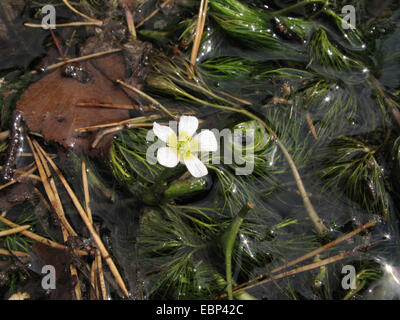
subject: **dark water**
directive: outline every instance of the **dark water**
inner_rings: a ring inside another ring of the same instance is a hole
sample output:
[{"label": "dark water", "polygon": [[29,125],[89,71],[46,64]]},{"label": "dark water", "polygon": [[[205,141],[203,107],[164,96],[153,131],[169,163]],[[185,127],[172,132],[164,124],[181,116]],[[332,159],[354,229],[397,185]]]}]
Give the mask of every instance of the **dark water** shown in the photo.
[{"label": "dark water", "polygon": [[[275,80],[271,78],[256,78],[254,74],[232,79],[204,78],[211,89],[224,91],[251,102],[250,111],[269,120],[283,139],[298,166],[311,202],[329,230],[325,237],[318,237],[304,207],[285,159],[274,141],[270,140],[265,167],[267,178],[234,178],[232,185],[223,185],[224,173],[212,172],[208,178],[208,188],[203,193],[175,201],[172,205],[149,206],[141,200],[138,182],[123,183],[113,175],[106,159],[91,159],[51,144],[45,149],[50,153],[60,153],[56,161],[82,202],[83,198],[80,165],[81,158],[87,161],[91,196],[91,207],[95,220],[101,223],[101,236],[121,271],[134,299],[213,299],[223,292],[225,271],[223,252],[217,241],[218,232],[222,232],[244,203],[251,200],[255,206],[240,230],[233,260],[233,280],[238,284],[270,271],[358,228],[375,219],[379,222],[374,226],[306,261],[302,265],[358,249],[363,249],[325,266],[250,288],[247,292],[258,299],[398,299],[400,294],[399,215],[399,168],[396,164],[396,139],[399,135],[399,123],[389,119],[391,112],[382,113],[373,88],[363,85],[342,85],[353,75],[336,73],[333,83],[319,100],[311,97],[318,94],[317,89],[305,95],[300,90],[290,105],[270,103],[272,98],[285,96],[282,87],[288,84],[294,89],[302,86],[302,79]],[[343,185],[327,186],[320,173],[329,161],[324,153],[332,147],[332,141],[341,136],[356,138],[368,145],[379,145],[390,131],[389,143],[379,153],[377,160],[382,168],[385,202],[384,209],[370,204],[375,202],[379,186],[371,185],[368,180],[358,185],[355,193],[365,197],[358,201],[348,195]],[[400,83],[400,47],[399,8],[393,1],[374,3],[383,12],[390,11],[390,21],[380,19],[382,13],[362,5],[356,7],[363,26],[371,19],[367,44],[374,42],[374,47],[369,47],[359,54],[387,93],[397,100]],[[37,8],[27,5],[16,9],[17,15],[6,27],[16,34],[0,34],[6,47],[1,47],[0,75],[8,82],[18,82],[22,74],[43,63],[41,58],[52,50],[50,34],[45,30],[24,28],[22,22],[33,21]],[[240,57],[259,64],[259,70],[265,70],[282,59],[294,67],[308,65],[308,54],[291,57],[248,46],[231,37],[227,37],[212,19],[206,25],[209,35],[200,47],[198,64],[212,57],[227,56]],[[59,230],[50,220],[39,199],[35,199],[13,207],[6,217],[33,216],[39,221],[34,229],[62,243]],[[201,112],[204,128],[224,128],[234,126],[249,119],[205,107]],[[65,192],[59,192],[72,225],[85,240],[90,237]],[[357,292],[352,292],[342,287],[344,265],[353,266],[357,273]],[[165,10],[144,26],[145,30],[172,23],[180,16]],[[334,136],[326,135],[313,144],[304,115],[308,110],[322,136],[324,128],[331,130]],[[186,110],[194,105],[149,91],[167,107]],[[354,90],[359,109],[344,120],[342,116],[350,90]],[[77,41],[68,50],[69,57],[77,54],[81,42],[93,31],[81,28],[76,33]],[[197,229],[194,217],[207,224],[207,219],[193,207],[205,213],[218,225],[209,229]],[[23,167],[30,162],[22,154],[30,150],[23,141],[16,162],[17,169]],[[342,109],[326,123],[327,110],[333,110],[335,103],[344,104]],[[35,76],[14,88],[15,100],[27,83],[36,81],[42,76]],[[61,6],[57,12],[61,23],[71,18],[70,12]],[[65,41],[71,36],[71,30],[57,29],[57,34]],[[148,2],[140,11],[138,18],[151,12],[152,3]],[[176,9],[183,19],[191,11],[182,5]],[[338,47],[345,42],[327,26]],[[153,41],[153,46],[164,48],[169,41]],[[267,2],[274,8],[286,7],[287,3]],[[323,70],[312,66],[312,71],[321,76]],[[116,291],[110,286],[110,296],[118,297]],[[11,119],[2,126],[2,130],[9,128]],[[252,6],[259,6],[264,1],[254,1]],[[171,41],[177,41],[176,35],[169,35]],[[183,55],[190,57],[190,49]],[[4,11],[0,17],[5,22]],[[2,113],[2,123],[7,114]],[[296,123],[304,124],[298,129]]]}]

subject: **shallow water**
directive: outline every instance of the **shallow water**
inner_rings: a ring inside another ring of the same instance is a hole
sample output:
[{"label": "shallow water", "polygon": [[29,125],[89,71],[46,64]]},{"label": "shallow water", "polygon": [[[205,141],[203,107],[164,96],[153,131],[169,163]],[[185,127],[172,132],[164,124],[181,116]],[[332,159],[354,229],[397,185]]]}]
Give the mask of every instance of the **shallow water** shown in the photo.
[{"label": "shallow water", "polygon": [[[72,150],[64,151],[58,144],[51,143],[45,147],[48,153],[58,153],[56,161],[80,200],[84,201],[80,163],[83,158],[88,165],[91,208],[95,221],[99,221],[102,238],[121,271],[134,299],[214,299],[224,292],[225,262],[219,238],[232,219],[248,200],[256,206],[247,216],[240,230],[233,256],[233,279],[236,284],[245,282],[270,271],[354,230],[375,219],[379,221],[376,225],[296,266],[316,262],[345,253],[349,254],[335,262],[248,289],[247,293],[258,299],[398,299],[400,290],[398,273],[400,269],[399,238],[399,164],[396,160],[396,139],[399,135],[399,123],[393,120],[389,108],[380,113],[381,104],[376,95],[376,89],[366,84],[365,78],[357,72],[329,74],[329,86],[303,87],[306,78],[278,79],[260,75],[278,63],[315,73],[319,77],[325,77],[327,72],[322,66],[310,65],[307,51],[290,57],[283,52],[274,52],[250,46],[223,32],[210,17],[206,27],[210,35],[203,42],[198,55],[198,64],[212,57],[231,56],[247,59],[258,65],[251,73],[227,79],[203,76],[208,86],[216,92],[223,91],[252,103],[249,110],[266,120],[275,130],[288,149],[298,167],[311,201],[329,231],[324,237],[318,237],[305,209],[288,165],[274,140],[269,140],[261,175],[228,177],[223,171],[211,170],[204,192],[150,205],[143,201],[142,192],[148,185],[134,175],[135,170],[143,170],[149,180],[154,178],[142,167],[129,168],[126,157],[124,163],[131,178],[125,180],[112,173],[108,159],[91,159]],[[344,182],[329,186],[322,176],[333,157],[342,155],[345,151],[339,150],[335,155],[334,142],[342,136],[353,138],[369,146],[385,144],[376,154],[381,185],[374,185],[370,180],[370,169],[350,197]],[[368,39],[368,47],[353,55],[366,63],[385,91],[398,101],[400,61],[398,6],[391,4],[391,29],[380,27],[379,35],[374,35],[376,28],[370,27],[373,40]],[[48,32],[38,29],[18,36],[24,47],[9,41],[10,55],[0,62],[0,75],[17,78],[31,70],[51,42]],[[181,111],[194,110],[203,121],[202,127],[224,129],[249,120],[242,116],[178,100],[145,87],[145,91],[155,97],[168,108],[175,108]],[[30,200],[11,208],[6,216],[10,219],[32,214],[39,221],[34,230],[62,242],[61,234],[37,197]],[[66,213],[76,231],[86,240],[90,237],[63,188],[57,183]],[[344,265],[353,266],[358,274],[357,293],[342,287]],[[174,15],[164,11],[143,26],[146,31],[174,21]],[[21,154],[30,152],[25,142],[20,147],[16,168],[24,167],[31,162]],[[33,10],[25,9],[13,23],[20,29],[23,21],[33,20]],[[346,46],[345,40],[328,25],[327,31],[336,47]],[[76,36],[79,40],[68,49],[71,57],[77,52],[82,40],[91,32],[80,30]],[[114,140],[114,145],[127,147],[124,143],[136,129],[122,131]],[[320,135],[315,142],[307,125],[306,112],[310,115]],[[374,16],[361,7],[359,18],[364,25]],[[150,0],[142,9],[141,14],[146,16],[153,4]],[[60,11],[60,19],[68,20],[71,16],[65,8]],[[116,289],[109,285],[109,295],[113,298],[120,298]],[[354,96],[359,109],[353,111],[349,102]],[[183,18],[190,16],[188,10],[177,6]],[[287,94],[283,89],[288,86],[293,92],[302,87],[295,95]],[[290,103],[272,103],[277,98],[290,99]],[[66,40],[72,35],[66,31],[57,29]],[[152,42],[155,47],[165,46],[165,40]],[[131,148],[139,155],[143,145]],[[173,182],[181,175],[177,172],[168,182]],[[190,50],[182,52],[185,58],[190,59]],[[34,76],[29,81],[36,82],[42,76]],[[383,194],[384,205],[376,195]],[[261,1],[254,1],[253,7],[260,6]],[[169,35],[174,43],[177,35]],[[24,87],[13,90],[22,93]],[[307,38],[303,50],[311,40]],[[9,128],[8,122],[1,130]]]}]

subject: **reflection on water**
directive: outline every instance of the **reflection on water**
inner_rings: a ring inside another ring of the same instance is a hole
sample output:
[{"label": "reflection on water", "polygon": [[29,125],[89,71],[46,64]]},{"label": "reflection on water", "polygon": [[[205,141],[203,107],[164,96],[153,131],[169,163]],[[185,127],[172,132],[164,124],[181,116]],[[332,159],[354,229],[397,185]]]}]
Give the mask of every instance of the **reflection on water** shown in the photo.
[{"label": "reflection on water", "polygon": [[[235,177],[233,168],[222,163],[209,168],[206,186],[198,192],[190,193],[187,186],[196,183],[179,168],[161,181],[157,180],[163,167],[149,167],[145,160],[147,128],[122,130],[114,140],[111,158],[90,158],[75,151],[73,143],[68,151],[55,144],[48,144],[48,152],[58,155],[55,160],[82,202],[81,159],[87,161],[92,213],[100,228],[103,241],[120,268],[134,299],[214,299],[226,291],[225,260],[221,236],[244,204],[250,200],[255,206],[242,223],[234,250],[232,264],[234,286],[255,279],[266,280],[273,270],[359,228],[376,218],[379,223],[293,267],[315,263],[317,267],[259,285],[242,292],[258,299],[400,299],[399,220],[399,125],[392,118],[386,97],[398,102],[400,58],[398,7],[392,3],[389,16],[360,11],[365,42],[360,42],[351,32],[339,32],[332,21],[316,31],[307,24],[300,32],[294,27],[287,28],[277,17],[275,28],[259,29],[259,25],[243,24],[253,32],[273,33],[272,40],[287,37],[286,50],[265,50],[262,37],[253,47],[251,37],[246,41],[238,30],[232,31],[215,17],[217,10],[212,6],[197,60],[201,79],[196,84],[200,86],[203,81],[212,92],[224,92],[223,100],[232,95],[249,103],[244,107],[268,122],[288,149],[298,168],[311,201],[329,231],[324,237],[318,236],[308,217],[288,164],[272,135],[257,146],[253,175]],[[0,74],[7,83],[18,79],[29,64],[33,67],[44,52],[50,53],[51,37],[43,30],[28,30],[21,25],[25,19],[33,19],[33,10],[25,9],[13,20],[15,39],[2,29],[10,30],[10,22],[0,13],[0,37],[7,45],[8,53],[1,48]],[[245,127],[248,119],[240,115],[215,109],[160,92],[140,84],[144,90],[172,110],[197,112],[204,129]],[[62,238],[56,223],[36,194],[22,203],[14,204],[3,190],[0,204],[9,206],[8,217],[34,216],[38,220],[34,230],[61,242]],[[195,86],[179,78],[181,74],[177,69],[161,75],[202,101],[218,103]],[[40,78],[33,77],[7,91],[0,88],[3,100],[4,119],[28,84]],[[64,209],[74,228],[85,240],[90,238],[66,193],[59,188]],[[71,56],[78,55],[80,44],[92,31],[79,30],[72,38],[72,30],[56,29],[60,39],[74,44],[67,48]],[[145,30],[153,30],[154,25],[172,27],[178,16],[160,13],[143,26]],[[343,265],[354,265],[356,288],[349,291],[341,287]],[[19,168],[29,165],[29,149],[23,141],[13,165]],[[161,72],[171,57],[160,58],[152,73]],[[270,10],[262,1],[250,1],[250,8]],[[157,49],[167,42],[142,35]],[[178,6],[177,10],[186,18],[197,10]],[[346,255],[338,261],[323,264],[324,260],[342,254]],[[166,184],[178,188],[166,196]],[[172,58],[177,67],[182,67],[180,56]],[[298,13],[299,18],[312,16],[307,10]],[[150,0],[140,11],[143,15],[152,4]],[[1,158],[4,168],[7,153],[4,147]],[[172,42],[178,42],[176,35],[166,33]],[[63,8],[61,15],[65,20],[71,16]],[[181,50],[186,59],[190,59],[190,50]],[[2,131],[8,129],[11,118],[2,125]],[[117,297],[116,289],[110,286],[111,297]],[[7,94],[16,94],[12,101],[5,98]],[[151,201],[146,201],[148,192],[152,193]],[[64,92],[66,98],[76,92]],[[247,18],[245,12],[238,16]],[[41,189],[37,183],[32,188]]]}]

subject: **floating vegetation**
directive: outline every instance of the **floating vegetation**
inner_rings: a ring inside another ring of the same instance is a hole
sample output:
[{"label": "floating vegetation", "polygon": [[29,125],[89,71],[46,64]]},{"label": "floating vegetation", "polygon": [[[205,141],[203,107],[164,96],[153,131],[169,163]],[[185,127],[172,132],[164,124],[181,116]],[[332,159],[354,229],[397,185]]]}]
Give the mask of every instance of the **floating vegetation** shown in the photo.
[{"label": "floating vegetation", "polygon": [[359,62],[344,54],[335,46],[329,40],[326,32],[322,27],[313,34],[313,35],[309,45],[311,62],[310,61],[311,68],[315,70],[321,75],[325,75],[329,78],[335,77],[339,77],[342,81],[347,82],[359,83],[368,76],[368,69]]},{"label": "floating vegetation", "polygon": [[388,194],[385,187],[384,169],[376,159],[379,146],[374,146],[368,145],[355,138],[347,137],[340,137],[332,142],[328,148],[329,150],[326,161],[326,166],[323,170],[323,176],[326,180],[328,186],[337,183],[336,187],[343,188],[344,192],[353,200],[359,202],[370,211],[374,213],[387,215],[389,210],[389,205]]},{"label": "floating vegetation", "polygon": [[[17,296],[34,299],[201,299],[253,300],[258,299],[399,299],[399,195],[400,161],[399,4],[389,1],[382,10],[372,10],[366,1],[254,1],[232,0],[142,2],[89,0],[81,1],[50,1],[57,9],[57,30],[40,29],[42,1],[26,2],[24,7],[12,6],[8,0],[0,5],[8,15],[0,14],[0,40],[12,48],[0,66],[0,164],[4,176],[0,178],[0,296],[6,298]],[[54,293],[41,289],[38,278],[42,265],[53,265],[60,276]],[[39,33],[43,48],[33,50],[19,27]],[[345,5],[358,10],[355,21],[341,12]],[[344,270],[355,270],[348,288],[343,287]]]},{"label": "floating vegetation", "polygon": [[295,54],[297,51],[295,46],[291,46],[288,42],[283,41],[280,37],[286,40],[296,42],[301,45],[304,41],[304,39],[313,26],[312,22],[298,18],[281,16],[276,16],[272,13],[264,12],[249,7],[244,3],[237,1],[226,1],[212,0],[210,4],[212,11],[211,15],[216,21],[227,33],[253,47],[258,46],[262,48],[279,51],[286,50],[285,55],[290,57],[290,53]]}]

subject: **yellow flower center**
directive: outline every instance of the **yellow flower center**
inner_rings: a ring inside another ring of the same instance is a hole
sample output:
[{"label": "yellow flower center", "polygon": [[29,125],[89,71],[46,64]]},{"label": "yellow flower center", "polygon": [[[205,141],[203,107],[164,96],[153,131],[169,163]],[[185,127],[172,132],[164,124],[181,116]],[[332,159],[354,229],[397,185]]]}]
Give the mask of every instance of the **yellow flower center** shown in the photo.
[{"label": "yellow flower center", "polygon": [[186,132],[182,130],[179,134],[179,139],[175,134],[171,134],[167,141],[167,146],[173,150],[176,154],[179,160],[182,161],[186,159],[190,159],[192,157],[192,153],[195,153],[199,151],[200,144],[199,143],[196,139],[192,139],[190,135]]}]

